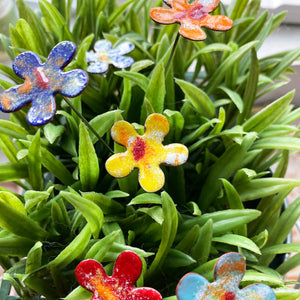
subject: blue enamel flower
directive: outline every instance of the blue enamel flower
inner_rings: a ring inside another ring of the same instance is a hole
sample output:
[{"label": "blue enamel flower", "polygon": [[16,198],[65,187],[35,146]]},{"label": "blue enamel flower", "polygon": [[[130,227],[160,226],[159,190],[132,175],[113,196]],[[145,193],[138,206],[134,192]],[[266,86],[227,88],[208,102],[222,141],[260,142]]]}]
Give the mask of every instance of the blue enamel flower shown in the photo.
[{"label": "blue enamel flower", "polygon": [[95,51],[90,51],[86,53],[86,58],[89,65],[87,71],[91,73],[103,73],[107,71],[110,64],[114,65],[117,68],[122,69],[131,66],[134,62],[133,58],[124,56],[123,55],[129,53],[134,50],[135,46],[129,42],[125,42],[117,46],[116,48],[112,49],[112,45],[110,41],[106,40],[100,40],[95,43],[94,48]]},{"label": "blue enamel flower", "polygon": [[82,93],[88,83],[88,75],[82,70],[73,70],[65,73],[61,70],[71,61],[75,54],[76,50],[76,46],[73,42],[67,41],[63,41],[55,46],[51,51],[45,63],[43,65],[37,54],[30,51],[22,53],[16,57],[13,63],[13,69],[17,76],[21,77],[25,80],[23,84],[15,86],[7,90],[1,95],[0,110],[4,112],[14,112],[31,103],[32,105],[28,112],[27,117],[28,122],[32,125],[42,125],[50,121],[54,116],[56,109],[56,105],[54,96],[58,93],[64,96],[70,97],[74,97]]},{"label": "blue enamel flower", "polygon": [[177,296],[178,300],[276,300],[276,296],[272,289],[268,286],[263,284],[256,284],[250,285],[240,290],[239,286],[246,269],[246,264],[244,258],[238,253],[233,252],[225,254],[219,258],[215,266],[214,275],[215,280],[213,283],[209,283],[205,278],[195,273],[191,273],[187,274],[182,278],[177,287]]}]

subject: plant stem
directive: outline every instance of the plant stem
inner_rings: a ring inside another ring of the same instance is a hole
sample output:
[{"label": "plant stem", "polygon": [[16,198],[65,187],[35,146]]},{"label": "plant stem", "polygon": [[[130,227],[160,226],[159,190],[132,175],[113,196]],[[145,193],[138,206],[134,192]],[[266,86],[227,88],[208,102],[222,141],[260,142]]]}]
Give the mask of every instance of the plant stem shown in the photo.
[{"label": "plant stem", "polygon": [[109,146],[99,135],[95,130],[83,116],[76,108],[72,103],[67,97],[63,96],[63,98],[71,108],[78,116],[82,121],[92,132],[98,139],[109,151],[109,152],[114,153],[114,152]]},{"label": "plant stem", "polygon": [[173,45],[168,61],[166,65],[166,74],[168,74],[168,70],[170,65],[175,53],[176,47],[177,47],[180,36],[179,32],[178,32],[174,41]]}]

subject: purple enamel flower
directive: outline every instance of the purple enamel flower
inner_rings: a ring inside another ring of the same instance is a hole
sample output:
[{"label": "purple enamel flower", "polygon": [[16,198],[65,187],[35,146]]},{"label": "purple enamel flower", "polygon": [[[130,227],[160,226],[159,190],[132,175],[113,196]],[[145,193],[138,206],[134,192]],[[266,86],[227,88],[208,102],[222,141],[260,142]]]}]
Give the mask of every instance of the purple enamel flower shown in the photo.
[{"label": "purple enamel flower", "polygon": [[7,90],[1,95],[0,110],[4,112],[14,112],[31,103],[33,103],[27,115],[28,122],[32,125],[42,125],[50,121],[54,116],[56,109],[56,105],[54,96],[58,93],[64,96],[71,97],[78,96],[84,90],[88,83],[88,75],[82,70],[73,70],[65,73],[61,70],[71,61],[75,54],[76,50],[76,46],[73,42],[67,41],[63,41],[55,46],[51,51],[45,63],[43,65],[37,54],[30,51],[24,52],[17,56],[13,62],[13,69],[17,76],[21,77],[25,80],[23,84],[15,86]]},{"label": "purple enamel flower", "polygon": [[176,292],[178,300],[252,300],[256,299],[263,300],[276,300],[276,296],[272,289],[268,286],[263,284],[252,284],[240,290],[239,286],[246,269],[246,263],[243,257],[238,253],[233,252],[225,254],[219,258],[215,266],[214,275],[215,280],[213,283],[209,283],[205,278],[195,273],[186,274],[180,281],[177,287],[177,292]]},{"label": "purple enamel flower", "polygon": [[86,58],[89,65],[87,71],[91,73],[103,73],[107,71],[110,64],[114,65],[117,68],[122,69],[131,66],[134,62],[133,58],[124,56],[124,54],[127,54],[134,50],[135,46],[129,42],[125,42],[117,46],[116,48],[112,49],[112,45],[110,41],[106,40],[98,40],[94,46],[94,51],[90,51],[86,53]]}]

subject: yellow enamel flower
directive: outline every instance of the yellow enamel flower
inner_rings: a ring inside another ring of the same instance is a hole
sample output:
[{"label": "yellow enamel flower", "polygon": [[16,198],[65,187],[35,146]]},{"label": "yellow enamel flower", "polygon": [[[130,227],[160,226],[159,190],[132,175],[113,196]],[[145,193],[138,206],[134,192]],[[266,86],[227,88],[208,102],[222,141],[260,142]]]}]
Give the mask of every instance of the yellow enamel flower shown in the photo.
[{"label": "yellow enamel flower", "polygon": [[119,178],[125,177],[135,168],[139,168],[139,182],[143,189],[148,192],[155,192],[162,188],[166,179],[159,165],[164,164],[170,166],[178,166],[184,164],[188,158],[188,150],[183,144],[172,144],[165,146],[161,143],[169,131],[169,124],[167,118],[160,114],[152,114],[146,119],[145,126],[145,135],[139,135],[131,124],[125,121],[119,121],[114,124],[111,130],[111,136],[116,142],[126,147],[128,151],[112,155],[106,162],[106,169],[110,175]]}]

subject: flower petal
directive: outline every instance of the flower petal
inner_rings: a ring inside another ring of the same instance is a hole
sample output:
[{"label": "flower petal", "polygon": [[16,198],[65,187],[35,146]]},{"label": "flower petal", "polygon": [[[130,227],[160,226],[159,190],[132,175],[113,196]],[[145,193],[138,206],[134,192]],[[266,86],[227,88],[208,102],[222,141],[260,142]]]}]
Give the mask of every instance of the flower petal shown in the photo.
[{"label": "flower petal", "polygon": [[[16,111],[20,109],[31,102],[31,94],[26,92],[25,89],[27,84],[26,82],[22,85],[18,85],[10,88],[2,93],[1,97],[0,106],[0,110],[4,112],[12,112]],[[31,92],[32,87],[29,82],[28,86],[28,90],[29,88]]]},{"label": "flower petal", "polygon": [[157,141],[162,142],[164,138],[168,133],[170,128],[169,123],[166,117],[161,114],[160,114],[155,113],[148,116],[145,123],[145,135],[147,138],[151,138]]},{"label": "flower petal", "polygon": [[112,156],[107,160],[105,166],[108,173],[113,176],[117,178],[121,178],[126,176],[130,173],[131,173],[135,166],[135,164],[132,158],[127,151],[123,153],[119,153]]},{"label": "flower petal", "polygon": [[171,24],[176,22],[176,17],[178,14],[178,12],[173,9],[161,7],[155,7],[150,10],[150,17],[155,21],[162,24]]},{"label": "flower petal", "polygon": [[17,76],[18,76],[24,79],[27,77],[25,76],[31,77],[33,70],[37,67],[43,66],[42,65],[42,64],[39,57],[34,53],[30,51],[28,51],[22,53],[15,58],[12,65],[13,69]]},{"label": "flower petal", "polygon": [[117,68],[121,69],[126,68],[132,65],[134,62],[133,58],[129,57],[121,56],[120,55],[112,56],[110,54],[109,58],[112,60],[112,64]]},{"label": "flower petal", "polygon": [[238,288],[238,286],[244,275],[246,268],[246,264],[245,260],[242,255],[238,254],[240,253],[231,252],[223,255],[219,258],[215,266],[214,272],[214,276],[215,280],[222,280],[222,281],[226,279],[226,282],[230,281],[233,282]]},{"label": "flower petal", "polygon": [[195,0],[193,4],[194,5],[199,5],[199,4],[204,6],[206,8],[208,12],[212,12],[213,11],[217,8],[219,4],[219,0]]},{"label": "flower petal", "polygon": [[122,55],[127,54],[133,51],[135,47],[132,43],[128,42],[124,42],[122,43],[112,50],[110,51],[110,55]]},{"label": "flower petal", "polygon": [[134,295],[134,299],[147,300],[161,300],[162,298],[162,297],[159,292],[154,289],[145,287],[140,287],[142,288],[137,288],[133,290],[132,294]]},{"label": "flower petal", "polygon": [[129,147],[135,140],[135,138],[139,135],[131,124],[125,121],[121,120],[122,121],[117,121],[113,126],[111,130],[111,135],[114,140],[118,143],[126,147]]},{"label": "flower petal", "polygon": [[56,109],[56,104],[53,95],[48,92],[44,92],[46,93],[34,94],[33,93],[34,98],[32,102],[32,105],[27,115],[27,120],[31,125],[36,126],[45,124],[51,120],[54,116]]},{"label": "flower petal", "polygon": [[91,73],[103,73],[107,71],[109,66],[109,64],[103,62],[97,61],[96,63],[92,63],[87,67],[87,71]]},{"label": "flower petal", "polygon": [[187,147],[181,144],[171,144],[164,147],[165,157],[165,158],[163,162],[164,164],[174,166],[178,166],[183,164],[187,161],[188,157],[188,151]]},{"label": "flower petal", "polygon": [[93,62],[99,61],[98,60],[98,55],[93,51],[89,51],[87,52],[86,53],[86,59],[88,63]]},{"label": "flower petal", "polygon": [[76,50],[76,45],[72,42],[68,41],[65,41],[58,43],[51,51],[49,55],[45,64],[55,65],[58,68],[62,69],[71,61],[75,54]]},{"label": "flower petal", "polygon": [[194,273],[188,273],[181,279],[177,286],[176,293],[178,300],[196,300],[201,299],[199,293],[206,290],[209,283],[206,279],[198,274]]},{"label": "flower petal", "polygon": [[131,251],[123,251],[118,257],[115,263],[112,277],[118,279],[119,283],[122,285],[133,285],[137,280],[140,276],[142,271],[142,262],[139,256],[135,253]]},{"label": "flower petal", "polygon": [[165,177],[163,171],[159,168],[160,167],[156,165],[152,164],[144,165],[140,165],[139,176],[139,182],[142,188],[147,192],[155,192],[161,189],[164,185],[165,181]]},{"label": "flower petal", "polygon": [[233,25],[233,22],[229,17],[221,15],[216,15],[210,16],[212,15],[207,15],[207,16],[203,18],[200,20],[198,21],[201,21],[201,26],[211,29],[221,31],[225,31],[231,29]]},{"label": "flower petal", "polygon": [[95,43],[94,48],[95,51],[98,52],[109,52],[111,50],[112,46],[111,42],[107,40],[106,40],[102,39],[104,40],[99,40]]},{"label": "flower petal", "polygon": [[61,94],[68,97],[75,97],[82,93],[83,91],[86,87],[88,83],[88,75],[82,70],[71,70],[73,71],[65,72],[61,72],[60,77],[58,89]]},{"label": "flower petal", "polygon": [[196,20],[193,21],[189,19],[183,19],[185,20],[181,20],[181,26],[179,30],[179,33],[184,37],[193,40],[197,41],[201,41],[206,39],[206,35],[204,31],[201,28],[200,21],[201,23],[202,19],[195,21]]},{"label": "flower petal", "polygon": [[92,259],[88,259],[83,261],[76,267],[75,272],[76,277],[80,285],[86,289],[92,292],[94,292],[96,288],[92,283],[91,285],[91,281],[90,279],[96,276],[100,276],[104,278],[108,277],[107,276],[106,273],[101,264],[97,262],[98,261]]},{"label": "flower petal", "polygon": [[187,1],[185,0],[164,0],[165,3],[170,6],[176,9],[177,10],[183,10],[187,9],[189,5]]},{"label": "flower petal", "polygon": [[248,300],[256,299],[271,300],[275,300],[277,299],[275,294],[273,290],[268,286],[263,284],[252,284],[239,291],[236,295],[238,300],[239,299]]}]

